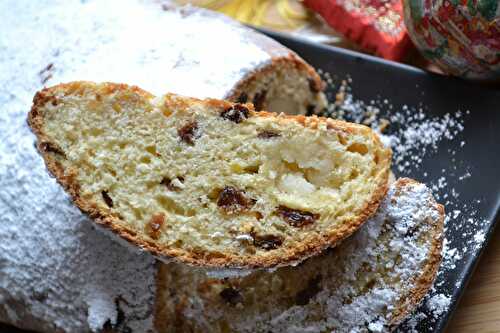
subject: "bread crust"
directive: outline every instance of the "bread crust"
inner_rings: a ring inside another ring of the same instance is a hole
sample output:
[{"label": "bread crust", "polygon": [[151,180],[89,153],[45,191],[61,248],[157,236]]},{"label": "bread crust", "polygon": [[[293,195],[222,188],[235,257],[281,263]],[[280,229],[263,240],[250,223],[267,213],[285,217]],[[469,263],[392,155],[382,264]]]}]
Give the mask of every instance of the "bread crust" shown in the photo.
[{"label": "bread crust", "polygon": [[321,93],[325,89],[325,84],[315,70],[301,58],[291,51],[285,56],[273,57],[270,63],[262,67],[252,71],[242,78],[233,89],[229,91],[225,98],[232,101],[237,100],[241,93],[245,92],[248,85],[252,82],[258,80],[258,77],[264,75],[273,71],[276,66],[293,66],[297,69],[303,71],[307,74],[308,79],[312,80],[313,85],[317,91],[317,93]]},{"label": "bread crust", "polygon": [[[311,117],[295,116],[265,112],[254,112],[252,104],[247,104],[253,117],[272,117],[278,122],[285,122],[294,121],[306,127],[315,129],[320,125],[325,124],[328,129],[348,133],[363,131],[373,136],[374,140],[380,144],[382,151],[380,165],[386,165],[382,168],[378,181],[377,188],[358,217],[345,223],[340,227],[323,236],[316,235],[311,239],[295,248],[287,250],[286,255],[282,256],[251,257],[245,260],[238,256],[226,254],[198,253],[190,252],[183,249],[167,247],[156,244],[130,229],[120,226],[121,217],[109,209],[100,208],[95,201],[85,199],[81,197],[79,185],[76,181],[77,170],[72,168],[65,170],[59,159],[64,158],[54,149],[47,149],[52,143],[43,130],[44,119],[40,111],[48,102],[57,105],[56,94],[80,94],[86,89],[95,89],[103,93],[110,93],[121,90],[131,90],[139,96],[147,100],[154,98],[154,96],[138,87],[123,84],[109,83],[96,84],[91,82],[80,81],[56,85],[37,92],[33,100],[33,105],[28,115],[28,124],[37,138],[37,148],[42,156],[49,171],[70,195],[76,206],[101,226],[110,230],[130,243],[148,251],[160,259],[167,261],[173,260],[192,265],[219,268],[236,268],[251,269],[276,267],[294,264],[320,253],[329,247],[333,247],[356,230],[376,211],[388,188],[389,169],[392,152],[388,149],[384,148],[377,135],[366,126],[315,116]],[[211,99],[205,99],[206,103],[223,108],[234,104],[226,101]],[[191,101],[201,101],[192,97]]]},{"label": "bread crust", "polygon": [[[400,303],[396,305],[395,315],[392,318],[390,322],[391,330],[393,330],[412,312],[416,309],[433,284],[442,260],[443,232],[444,228],[445,210],[443,205],[439,204],[433,199],[431,203],[439,213],[439,218],[436,223],[429,224],[432,226],[433,239],[429,254],[421,273],[418,278],[413,281],[409,281],[409,283],[413,283],[414,287],[407,294],[402,297]],[[398,184],[402,187],[411,184],[418,184],[418,182],[409,178],[402,178],[398,180]]]}]

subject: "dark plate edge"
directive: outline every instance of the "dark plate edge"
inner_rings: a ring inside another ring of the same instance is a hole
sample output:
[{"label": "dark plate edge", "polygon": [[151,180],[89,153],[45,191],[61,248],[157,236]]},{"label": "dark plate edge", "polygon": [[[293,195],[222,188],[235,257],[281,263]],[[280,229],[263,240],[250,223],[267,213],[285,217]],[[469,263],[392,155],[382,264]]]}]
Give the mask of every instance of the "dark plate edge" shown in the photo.
[{"label": "dark plate edge", "polygon": [[455,290],[451,296],[452,298],[452,302],[449,307],[444,316],[440,318],[436,327],[440,332],[444,332],[448,326],[451,318],[452,318],[455,312],[476,269],[483,255],[491,240],[495,231],[500,228],[498,225],[500,221],[500,195],[496,201],[495,213],[491,218],[484,241],[481,246],[481,247],[474,257],[467,263],[461,281],[461,286]]},{"label": "dark plate edge", "polygon": [[[430,72],[417,67],[367,54],[331,45],[314,42],[302,37],[292,35],[288,33],[279,32],[260,27],[255,27],[250,25],[246,25],[249,27],[268,36],[269,37],[278,41],[281,39],[307,45],[309,47],[317,48],[334,52],[343,56],[362,60],[380,65],[387,66],[393,69],[413,72],[413,74],[435,80],[451,80],[458,84],[468,84],[472,82],[458,77]],[[492,90],[498,93],[500,90],[500,79],[498,82],[484,81],[473,81],[475,85],[480,85],[485,89]]]}]

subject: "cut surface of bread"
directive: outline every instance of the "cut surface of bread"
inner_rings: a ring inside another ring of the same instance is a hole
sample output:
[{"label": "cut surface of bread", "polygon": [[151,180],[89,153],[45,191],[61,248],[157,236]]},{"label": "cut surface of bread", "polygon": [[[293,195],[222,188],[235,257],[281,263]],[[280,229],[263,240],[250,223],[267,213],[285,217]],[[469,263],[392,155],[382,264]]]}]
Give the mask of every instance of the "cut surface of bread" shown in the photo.
[{"label": "cut surface of bread", "polygon": [[227,100],[242,103],[253,103],[256,111],[264,110],[292,115],[312,115],[322,112],[326,108],[327,104],[323,90],[324,84],[317,73],[307,64],[292,53],[285,58],[276,59],[269,65],[259,70],[257,70],[241,81],[226,97]]},{"label": "cut surface of bread", "polygon": [[237,104],[216,100],[199,100],[168,94],[162,97],[155,97],[137,87],[108,83],[73,82],[42,90],[35,97],[28,121],[37,138],[37,145],[50,171],[71,195],[76,205],[102,226],[109,228],[125,239],[158,255],[197,265],[242,268],[274,267],[298,262],[327,248],[351,234],[375,211],[386,191],[391,152],[381,144],[376,134],[365,126],[315,117],[277,115],[265,112],[255,112],[251,105]]},{"label": "cut surface of bread", "polygon": [[435,202],[429,189],[424,185],[410,179],[403,178],[392,184],[377,213],[364,224],[358,231],[335,248],[303,262],[296,267],[282,267],[273,272],[258,271],[244,277],[219,279],[209,277],[204,270],[173,263],[161,266],[157,278],[158,291],[155,324],[159,332],[288,332],[390,332],[417,306],[432,285],[441,260],[442,234],[444,218],[444,208]]}]

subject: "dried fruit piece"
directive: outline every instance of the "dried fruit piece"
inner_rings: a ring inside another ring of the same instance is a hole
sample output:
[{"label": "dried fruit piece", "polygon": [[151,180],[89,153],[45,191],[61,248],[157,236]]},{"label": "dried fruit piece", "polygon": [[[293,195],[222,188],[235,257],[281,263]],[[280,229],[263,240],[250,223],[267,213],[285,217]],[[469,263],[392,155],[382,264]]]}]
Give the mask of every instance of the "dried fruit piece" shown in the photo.
[{"label": "dried fruit piece", "polygon": [[149,236],[155,240],[157,240],[159,237],[161,233],[161,229],[165,221],[165,214],[163,213],[157,213],[152,216],[150,220],[146,226],[146,231]]},{"label": "dried fruit piece", "polygon": [[253,102],[255,109],[255,110],[260,111],[263,109],[264,103],[266,98],[267,92],[268,91],[264,90],[255,94],[253,98]]},{"label": "dried fruit piece", "polygon": [[239,96],[236,101],[238,103],[246,103],[248,100],[248,95],[244,92],[242,92]]},{"label": "dried fruit piece", "polygon": [[306,116],[312,116],[315,112],[315,105],[311,104],[309,104],[308,106],[307,104],[306,112]]},{"label": "dried fruit piece", "polygon": [[52,70],[54,68],[54,64],[53,63],[49,63],[47,66],[40,71],[39,70],[39,74],[43,74],[45,72]]},{"label": "dried fruit piece", "polygon": [[272,138],[279,137],[282,135],[278,133],[271,131],[265,130],[263,131],[258,133],[258,138],[267,139]]},{"label": "dried fruit piece", "polygon": [[281,246],[283,242],[283,238],[279,236],[273,235],[258,235],[253,232],[251,234],[254,240],[253,244],[257,247],[261,248],[265,250],[272,250],[277,248]]},{"label": "dried fruit piece", "polygon": [[320,92],[321,88],[319,83],[315,80],[311,78],[308,78],[308,80],[309,88],[312,93],[316,93]]},{"label": "dried fruit piece", "polygon": [[295,303],[302,306],[307,305],[312,298],[321,290],[320,288],[320,284],[322,277],[323,276],[319,275],[309,280],[307,285],[306,288],[298,292],[295,297]]},{"label": "dried fruit piece", "polygon": [[193,145],[194,145],[195,138],[196,139],[200,137],[200,134],[198,129],[198,125],[196,121],[192,121],[179,128],[177,132],[182,141],[188,144]]},{"label": "dried fruit piece", "polygon": [[233,305],[233,306],[238,304],[239,303],[243,303],[243,297],[240,292],[236,289],[232,287],[228,287],[228,288],[223,289],[219,294],[222,299],[227,303]]},{"label": "dried fruit piece", "polygon": [[283,206],[278,207],[278,214],[289,224],[294,227],[302,227],[313,223],[319,218],[319,214],[314,214],[310,212],[293,209]]},{"label": "dried fruit piece", "polygon": [[40,76],[42,84],[44,84],[50,79],[53,77],[54,64],[53,63],[49,63],[46,67],[39,72],[39,76]]},{"label": "dried fruit piece", "polygon": [[50,152],[65,156],[63,150],[54,143],[50,142],[44,142],[40,143],[40,149],[44,151],[45,152]]},{"label": "dried fruit piece", "polygon": [[236,123],[239,123],[248,118],[250,113],[248,108],[245,105],[241,104],[234,104],[234,105],[224,110],[220,115],[225,119],[232,121]]},{"label": "dried fruit piece", "polygon": [[110,196],[109,197],[108,191],[102,191],[101,193],[104,201],[109,208],[113,207],[113,201]]},{"label": "dried fruit piece", "polygon": [[46,299],[47,301],[48,296],[48,292],[46,291],[39,291],[35,290],[34,292],[33,290],[32,298],[37,301],[40,302],[44,303]]},{"label": "dried fruit piece", "polygon": [[218,195],[217,205],[222,208],[225,212],[229,214],[238,213],[247,209],[248,207],[253,205],[255,201],[247,197],[244,191],[236,189],[235,187],[230,186],[226,186]]},{"label": "dried fruit piece", "polygon": [[264,216],[261,212],[256,211],[254,212],[253,212],[255,217],[257,220],[261,220]]}]

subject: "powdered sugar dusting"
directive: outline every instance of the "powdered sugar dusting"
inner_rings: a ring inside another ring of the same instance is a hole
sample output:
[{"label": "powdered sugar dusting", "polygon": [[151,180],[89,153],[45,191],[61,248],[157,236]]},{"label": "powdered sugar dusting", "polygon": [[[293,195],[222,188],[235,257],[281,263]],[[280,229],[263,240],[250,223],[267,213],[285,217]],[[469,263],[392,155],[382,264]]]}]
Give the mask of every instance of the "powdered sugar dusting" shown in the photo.
[{"label": "powdered sugar dusting", "polygon": [[442,314],[449,306],[451,301],[449,297],[442,294],[436,294],[428,299],[426,303],[428,308],[429,308],[434,316],[437,316]]},{"label": "powdered sugar dusting", "polygon": [[[450,281],[458,280],[456,270],[461,267],[464,261],[483,247],[486,235],[485,230],[490,222],[480,216],[478,210],[481,200],[477,199],[459,202],[460,192],[455,188],[462,187],[465,182],[472,182],[475,176],[471,165],[458,158],[458,153],[468,145],[462,135],[470,115],[469,110],[453,110],[438,117],[431,115],[426,105],[405,105],[396,107],[387,99],[372,100],[368,102],[358,101],[350,87],[351,79],[347,78],[338,84],[339,80],[333,78],[327,73],[322,73],[331,90],[329,100],[335,101],[326,112],[326,115],[365,124],[380,132],[382,141],[393,149],[393,170],[398,175],[422,174],[422,182],[427,180],[437,200],[444,205],[448,214],[445,220],[445,237],[443,247],[443,261],[434,286],[419,311],[412,316],[401,329],[402,332],[421,330],[425,327],[432,327],[448,309],[451,297],[455,290],[462,287],[462,281],[450,287]],[[422,172],[425,163],[438,153],[447,157],[449,162],[442,169],[439,175],[433,174],[431,178],[427,171]],[[449,300],[441,302],[440,311],[435,311],[435,302],[430,299]],[[450,146],[455,148],[443,149],[447,142],[451,142]]]},{"label": "powdered sugar dusting", "polygon": [[[13,65],[20,64],[23,59],[11,56],[16,53],[26,53],[35,59],[29,61],[35,66],[29,76],[45,85],[53,85],[62,81],[79,80],[106,81],[134,84],[157,95],[171,92],[194,97],[222,98],[245,76],[271,61],[271,51],[276,55],[286,55],[288,51],[265,36],[259,36],[250,30],[216,13],[188,8],[163,10],[160,4],[154,1],[121,1],[117,0],[91,1],[46,1],[3,1],[0,8],[3,25],[10,28],[2,30],[0,45],[6,49],[3,55]],[[10,65],[3,74],[8,79],[19,74]],[[249,39],[260,38],[270,47],[265,50]],[[224,56],[236,52],[238,56]]]}]

